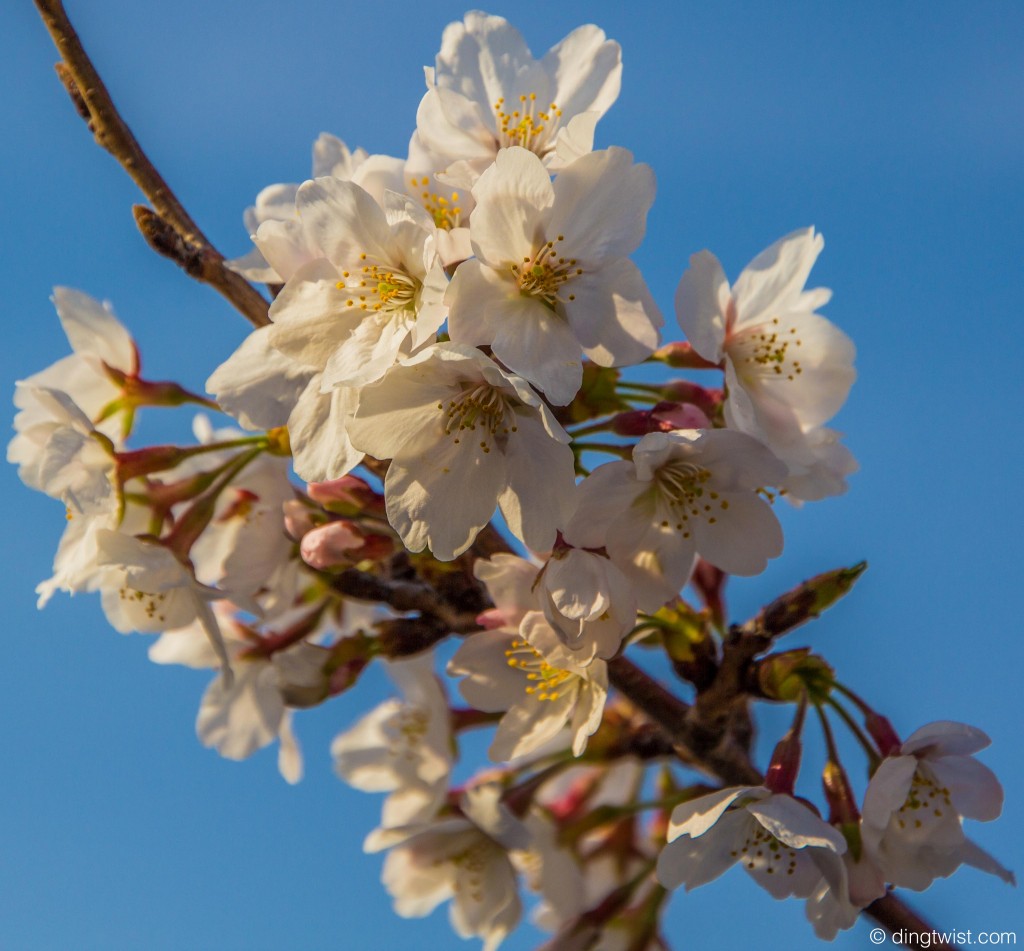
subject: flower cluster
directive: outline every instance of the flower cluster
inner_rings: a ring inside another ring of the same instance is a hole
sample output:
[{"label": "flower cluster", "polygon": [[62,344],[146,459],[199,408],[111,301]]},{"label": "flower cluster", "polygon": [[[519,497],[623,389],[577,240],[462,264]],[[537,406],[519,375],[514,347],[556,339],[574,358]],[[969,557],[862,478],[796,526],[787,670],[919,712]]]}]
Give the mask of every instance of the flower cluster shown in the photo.
[{"label": "flower cluster", "polygon": [[[209,397],[143,377],[140,352],[109,306],[59,287],[54,299],[73,354],[17,384],[15,430],[7,455],[28,485],[62,501],[68,520],[40,606],[56,592],[97,591],[114,629],[154,634],[152,661],[214,670],[195,725],[202,743],[235,760],[278,740],[280,773],[291,783],[303,774],[293,715],[354,687],[368,664],[383,664],[403,694],[366,714],[331,746],[337,775],[359,790],[388,793],[366,851],[387,851],[382,878],[400,916],[422,916],[448,900],[453,929],[493,950],[521,919],[523,888],[539,896],[534,920],[554,934],[553,949],[665,948],[659,917],[671,889],[703,885],[738,863],[776,898],[802,898],[817,935],[830,940],[892,886],[920,890],[966,863],[1011,881],[1012,875],[964,835],[962,819],[994,820],[1002,806],[998,780],[972,757],[989,739],[963,724],[931,723],[905,740],[807,648],[773,653],[774,641],[845,594],[861,567],[822,574],[729,631],[723,592],[727,575],[757,576],[784,548],[775,506],[842,494],[857,464],[829,424],[846,400],[855,377],[851,340],[820,313],[831,292],[805,286],[824,240],[812,227],[792,232],[757,255],[731,285],[711,252],[693,254],[675,293],[675,318],[686,340],[662,341],[665,319],[632,256],[642,242],[655,193],[654,172],[620,147],[594,149],[596,126],[620,91],[621,49],[594,25],[578,28],[538,60],[505,19],[474,12],[445,29],[405,158],[369,154],[325,133],[314,144],[311,180],[267,186],[244,215],[255,249],[230,264],[237,274],[273,287],[268,324],[253,331],[207,380]],[[225,412],[243,428],[217,428],[198,416],[194,444],[129,447],[138,411],[185,404]],[[827,754],[821,771],[828,816],[794,792],[807,710],[819,714]],[[795,704],[797,716],[762,776],[751,748],[752,701]],[[460,786],[452,778],[463,732],[491,727],[490,768]],[[861,801],[853,794],[829,717],[846,725],[866,756],[871,779]],[[635,645],[661,653],[694,702],[687,706],[623,656]],[[445,662],[466,707],[452,706],[431,649],[450,634],[464,637]]]}]

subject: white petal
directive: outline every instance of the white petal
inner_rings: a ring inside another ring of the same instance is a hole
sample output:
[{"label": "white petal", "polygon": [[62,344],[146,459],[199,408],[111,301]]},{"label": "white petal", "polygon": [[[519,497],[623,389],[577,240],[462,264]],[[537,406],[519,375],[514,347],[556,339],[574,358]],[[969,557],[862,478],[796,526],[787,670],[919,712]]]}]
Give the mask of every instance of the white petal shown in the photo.
[{"label": "white petal", "polygon": [[101,303],[83,292],[68,287],[55,287],[53,300],[63,327],[73,350],[77,353],[93,354],[110,366],[123,372],[130,373],[137,371],[137,356],[134,343],[126,328],[118,321],[109,305]]},{"label": "white petal", "polygon": [[701,357],[717,364],[722,358],[722,345],[725,338],[727,316],[730,299],[730,288],[722,267],[717,258],[709,251],[705,250],[691,256],[689,267],[682,276],[676,291],[675,304],[677,319],[686,338]]}]

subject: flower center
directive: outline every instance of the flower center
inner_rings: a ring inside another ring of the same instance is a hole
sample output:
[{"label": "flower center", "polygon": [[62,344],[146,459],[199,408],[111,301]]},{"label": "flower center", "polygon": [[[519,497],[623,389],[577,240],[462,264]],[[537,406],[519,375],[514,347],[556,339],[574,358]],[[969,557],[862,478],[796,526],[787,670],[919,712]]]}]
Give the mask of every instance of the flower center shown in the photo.
[{"label": "flower center", "polygon": [[[726,510],[730,504],[707,485],[712,476],[710,471],[690,461],[676,460],[667,463],[659,468],[655,476],[656,488],[663,500],[668,504],[672,517],[676,519],[675,528],[682,532],[683,539],[691,536],[690,518],[705,518],[709,524],[716,524],[717,518],[711,513],[717,509]],[[662,527],[668,528],[671,524],[669,520],[662,520]]]},{"label": "flower center", "polygon": [[505,651],[506,661],[509,667],[524,672],[528,684],[524,691],[542,701],[555,701],[580,678],[569,671],[553,667],[545,661],[542,655],[527,642],[517,637]]},{"label": "flower center", "polygon": [[166,616],[163,612],[167,596],[167,592],[151,593],[124,586],[119,589],[119,599],[131,605],[141,608],[149,620],[155,619],[161,622],[166,621]]},{"label": "flower center", "polygon": [[519,95],[518,108],[506,112],[506,101],[503,96],[494,103],[494,111],[498,135],[498,148],[518,146],[528,149],[541,157],[552,151],[561,121],[562,112],[555,103],[551,103],[547,110],[538,111],[536,94]]},{"label": "flower center", "polygon": [[[347,270],[342,272],[342,279],[336,282],[336,289],[350,293],[345,307],[357,307],[364,311],[392,313],[404,310],[415,311],[416,298],[422,286],[419,280],[385,265],[367,263],[360,266],[358,273],[354,274]],[[366,253],[360,255],[361,260],[366,261]]]},{"label": "flower center", "polygon": [[395,715],[389,725],[392,742],[389,746],[388,752],[392,757],[413,760],[417,759],[419,747],[427,732],[429,719],[425,711],[414,707],[402,707]]},{"label": "flower center", "polygon": [[796,352],[802,345],[796,327],[782,328],[779,318],[773,317],[770,321],[739,332],[725,345],[738,372],[743,378],[759,377],[778,378],[792,381],[803,372],[800,361],[795,358]]},{"label": "flower center", "polygon": [[748,871],[761,871],[767,874],[783,873],[791,877],[796,871],[798,857],[795,850],[781,842],[757,822],[751,822],[746,838],[740,848],[729,853],[732,857],[741,861]]},{"label": "flower center", "polygon": [[462,392],[446,402],[439,402],[436,407],[445,414],[444,426],[446,435],[454,436],[454,443],[458,444],[465,433],[475,433],[479,430],[481,449],[486,453],[490,453],[492,440],[503,446],[509,434],[518,430],[510,398],[496,388],[485,383],[465,388]]},{"label": "flower center", "polygon": [[907,798],[896,814],[898,826],[902,829],[910,827],[920,829],[926,823],[931,823],[936,819],[941,819],[948,809],[948,815],[954,816],[949,789],[938,785],[932,777],[925,775],[920,769],[915,772]]},{"label": "flower center", "polygon": [[515,263],[510,265],[513,277],[517,284],[522,295],[537,298],[550,308],[555,309],[556,304],[574,300],[576,295],[570,294],[564,298],[560,296],[562,286],[572,279],[583,274],[583,268],[577,267],[577,259],[560,256],[556,250],[556,243],[564,241],[564,235],[559,235],[555,241],[547,241],[530,257],[524,257],[521,264]]},{"label": "flower center", "polygon": [[424,208],[433,218],[437,228],[448,231],[461,226],[461,217],[462,209],[459,205],[459,192],[450,192],[448,199],[439,193],[429,190],[430,179],[427,175],[420,178],[412,178],[411,182],[413,193],[418,189],[423,189],[420,193],[421,202]]}]

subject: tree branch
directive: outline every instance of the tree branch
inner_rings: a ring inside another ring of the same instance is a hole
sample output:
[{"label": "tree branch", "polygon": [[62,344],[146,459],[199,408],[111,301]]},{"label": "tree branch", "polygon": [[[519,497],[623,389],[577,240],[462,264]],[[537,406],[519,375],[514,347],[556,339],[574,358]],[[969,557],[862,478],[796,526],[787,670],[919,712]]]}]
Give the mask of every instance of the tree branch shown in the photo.
[{"label": "tree branch", "polygon": [[[116,159],[154,206],[145,219],[150,228],[149,233],[137,214],[136,219],[149,244],[184,267],[190,275],[214,288],[233,304],[253,325],[259,327],[269,323],[267,302],[258,291],[241,276],[226,267],[224,258],[206,237],[150,161],[116,108],[105,86],[83,47],[65,11],[61,0],[35,0],[39,12],[63,60],[56,67],[58,76],[71,97],[77,112],[85,119],[97,142]],[[150,232],[161,227],[166,235],[172,233],[180,240],[180,248],[167,239],[162,242],[170,251],[155,245]]]}]

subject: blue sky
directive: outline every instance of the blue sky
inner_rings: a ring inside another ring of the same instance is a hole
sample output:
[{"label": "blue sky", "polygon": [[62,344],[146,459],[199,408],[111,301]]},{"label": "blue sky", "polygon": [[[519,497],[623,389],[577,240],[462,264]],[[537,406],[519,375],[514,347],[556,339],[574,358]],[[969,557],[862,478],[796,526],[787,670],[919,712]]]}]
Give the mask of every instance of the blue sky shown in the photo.
[{"label": "blue sky", "polygon": [[[598,129],[599,145],[623,145],[654,167],[660,187],[638,263],[666,312],[688,255],[707,246],[733,277],[758,250],[797,227],[815,224],[827,242],[811,280],[836,292],[825,313],[857,342],[859,380],[837,422],[862,465],[847,496],[786,513],[787,552],[762,576],[730,586],[737,617],[812,573],[866,558],[872,567],[844,603],[789,641],[816,647],[905,733],[933,719],[965,720],[986,730],[995,742],[980,758],[999,773],[1008,791],[1003,819],[974,830],[976,839],[1019,873],[1024,869],[1024,766],[1019,747],[1022,415],[1020,371],[1024,193],[1024,11],[1010,3],[819,3],[545,4],[527,1],[489,10],[512,18],[538,55],[581,22],[595,21],[625,48],[623,94]],[[380,856],[362,856],[359,843],[378,818],[379,799],[349,790],[332,777],[329,739],[386,694],[384,678],[372,673],[356,692],[297,718],[308,778],[292,789],[277,776],[272,752],[235,765],[200,747],[191,727],[207,675],[149,664],[144,637],[120,637],[106,626],[96,599],[59,597],[37,614],[32,588],[45,576],[64,521],[60,506],[24,488],[6,466],[5,600],[9,613],[0,685],[6,727],[0,733],[0,946],[7,948],[458,948],[442,911],[423,923],[396,919],[378,882]],[[374,151],[403,154],[442,27],[465,11],[452,3],[357,6],[318,2],[70,2],[70,11],[126,119],[192,213],[228,256],[247,250],[240,214],[262,185],[306,176],[311,142],[323,130]],[[123,172],[92,141],[52,73],[55,51],[28,3],[6,11],[0,38],[0,193],[4,215],[6,342],[0,353],[6,387],[67,352],[48,295],[59,282],[110,300],[140,342],[148,375],[198,387],[248,329],[221,299],[148,251],[134,228],[129,206],[141,198]],[[738,873],[674,902],[667,929],[677,948],[810,948],[817,945],[797,903],[776,904]],[[999,882],[967,869],[914,901],[943,928],[1024,931],[1021,897]],[[188,428],[183,416],[145,423],[160,438]],[[864,924],[835,942],[840,949],[866,946]],[[525,931],[506,946],[531,948],[537,936]],[[766,710],[766,732],[789,715]]]}]

